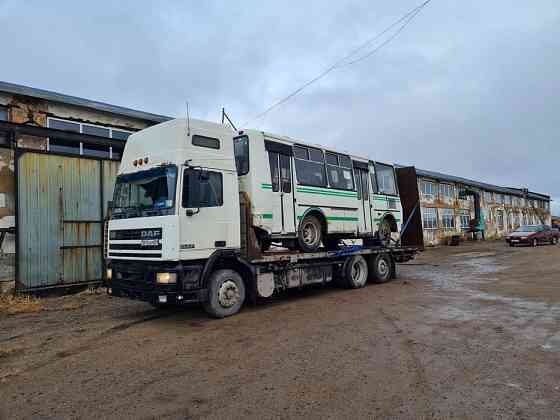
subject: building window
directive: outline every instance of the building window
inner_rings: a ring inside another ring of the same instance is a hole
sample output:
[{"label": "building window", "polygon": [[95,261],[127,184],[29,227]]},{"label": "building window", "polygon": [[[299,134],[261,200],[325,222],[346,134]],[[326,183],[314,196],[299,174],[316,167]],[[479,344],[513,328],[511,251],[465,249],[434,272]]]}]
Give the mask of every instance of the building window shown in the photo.
[{"label": "building window", "polygon": [[459,215],[460,221],[460,225],[461,229],[468,229],[470,226],[470,212],[467,210],[460,210]]},{"label": "building window", "polygon": [[505,204],[507,205],[511,205],[512,203],[512,197],[508,195],[506,195],[505,198]]},{"label": "building window", "polygon": [[447,184],[440,184],[439,188],[441,197],[445,200],[453,200],[455,195],[455,189],[453,185]]},{"label": "building window", "polygon": [[423,199],[427,201],[433,201],[435,197],[435,184],[432,182],[426,181],[422,181],[421,184],[421,194]]},{"label": "building window", "polygon": [[[65,153],[112,159],[119,159],[122,155],[122,149],[112,148],[108,146],[102,146],[81,142],[75,142],[54,138],[49,138],[47,144],[47,150],[52,152]],[[48,117],[48,127],[55,129],[74,132],[89,135],[120,140],[126,140],[132,132],[114,129],[113,128],[77,122],[56,118]]]},{"label": "building window", "polygon": [[347,190],[354,190],[354,185],[351,159],[346,156],[327,152],[325,155],[326,156],[328,181],[331,188]]},{"label": "building window", "polygon": [[498,229],[503,230],[504,226],[504,213],[502,210],[498,210],[496,213],[496,218]]},{"label": "building window", "polygon": [[492,202],[493,201],[492,192],[486,191],[484,193],[484,199],[487,204]]},{"label": "building window", "polygon": [[294,146],[293,149],[295,166],[297,179],[299,184],[320,187],[327,187],[326,173],[325,169],[323,153],[321,150],[299,146]]},{"label": "building window", "polygon": [[445,228],[450,229],[455,228],[455,222],[454,213],[453,209],[443,208],[445,209],[440,209],[441,223],[442,227]]},{"label": "building window", "polygon": [[435,208],[423,208],[422,211],[423,228],[426,229],[437,229],[438,225],[437,220],[437,209]]},{"label": "building window", "polygon": [[502,194],[497,194],[496,197],[496,202],[499,204],[503,204],[504,202],[504,195]]},{"label": "building window", "polygon": [[0,121],[8,121],[8,110],[6,107],[2,106],[0,106]]}]

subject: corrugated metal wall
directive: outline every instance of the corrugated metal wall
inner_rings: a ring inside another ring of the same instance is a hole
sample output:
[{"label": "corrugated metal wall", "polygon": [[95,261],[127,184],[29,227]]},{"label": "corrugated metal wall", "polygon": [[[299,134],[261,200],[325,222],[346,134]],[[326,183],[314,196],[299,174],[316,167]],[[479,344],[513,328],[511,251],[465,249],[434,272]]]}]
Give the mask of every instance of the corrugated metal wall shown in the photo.
[{"label": "corrugated metal wall", "polygon": [[17,182],[18,202],[18,276],[16,285],[19,290],[25,290],[90,282],[102,279],[103,267],[103,220],[106,213],[107,201],[111,200],[118,162],[28,152],[17,158],[18,172]]}]

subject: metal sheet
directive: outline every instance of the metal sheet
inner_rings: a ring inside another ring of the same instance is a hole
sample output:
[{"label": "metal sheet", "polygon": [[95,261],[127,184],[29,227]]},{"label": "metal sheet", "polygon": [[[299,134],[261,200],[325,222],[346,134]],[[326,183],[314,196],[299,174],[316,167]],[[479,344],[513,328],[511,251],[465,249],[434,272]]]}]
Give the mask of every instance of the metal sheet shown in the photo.
[{"label": "metal sheet", "polygon": [[102,278],[102,242],[101,161],[95,160],[35,153],[24,153],[18,160],[18,262],[19,266],[17,284],[18,289],[34,289],[94,281]]}]

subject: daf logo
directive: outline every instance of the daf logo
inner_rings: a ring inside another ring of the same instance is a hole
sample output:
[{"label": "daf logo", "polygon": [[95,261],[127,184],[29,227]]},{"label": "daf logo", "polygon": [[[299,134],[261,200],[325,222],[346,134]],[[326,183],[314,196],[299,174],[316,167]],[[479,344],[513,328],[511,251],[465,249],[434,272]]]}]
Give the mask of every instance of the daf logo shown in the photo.
[{"label": "daf logo", "polygon": [[158,236],[158,232],[151,230],[143,230],[145,231],[141,231],[141,239],[150,239]]}]

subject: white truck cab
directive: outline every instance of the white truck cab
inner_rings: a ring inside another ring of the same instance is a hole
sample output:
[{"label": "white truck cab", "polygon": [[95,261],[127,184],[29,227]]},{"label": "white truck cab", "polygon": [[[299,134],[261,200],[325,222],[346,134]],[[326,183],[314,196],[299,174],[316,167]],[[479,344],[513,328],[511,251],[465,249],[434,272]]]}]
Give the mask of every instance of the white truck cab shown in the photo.
[{"label": "white truck cab", "polygon": [[132,135],[126,145],[116,182],[112,212],[112,218],[109,223],[108,255],[111,260],[176,261],[208,258],[217,249],[238,249],[240,245],[238,187],[233,149],[232,132],[221,125],[197,120],[176,119],[147,129]]}]

